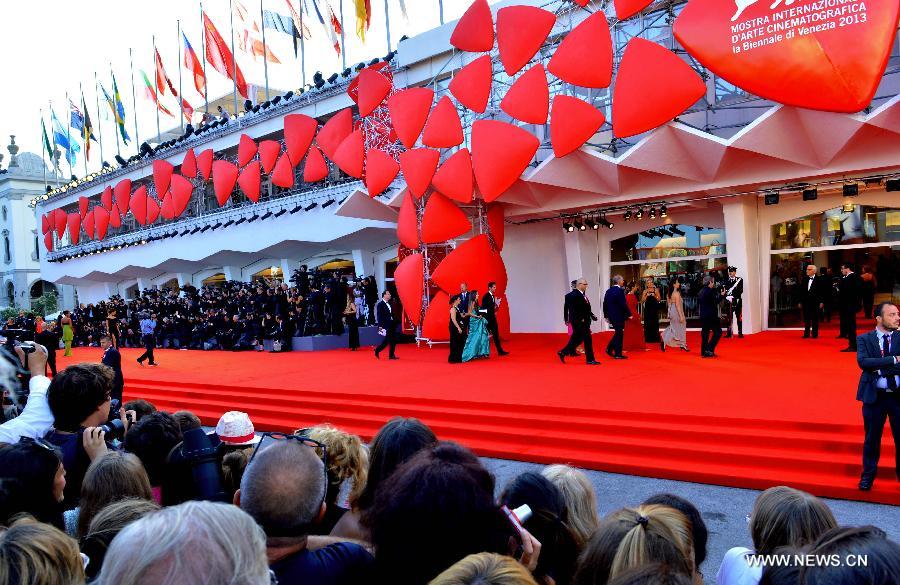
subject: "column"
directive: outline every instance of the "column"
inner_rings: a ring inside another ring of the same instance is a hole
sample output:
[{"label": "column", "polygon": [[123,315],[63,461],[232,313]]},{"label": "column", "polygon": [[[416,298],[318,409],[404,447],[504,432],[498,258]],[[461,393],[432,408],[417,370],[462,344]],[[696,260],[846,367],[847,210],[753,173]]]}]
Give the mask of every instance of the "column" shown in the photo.
[{"label": "column", "polygon": [[374,254],[364,250],[356,249],[351,251],[356,275],[370,276],[375,273],[375,258]]},{"label": "column", "polygon": [[150,279],[139,277],[137,278],[138,294],[142,293],[144,290],[152,287],[152,283]]},{"label": "column", "polygon": [[754,197],[727,199],[723,204],[728,263],[737,268],[737,276],[744,278],[743,311],[743,330],[745,334],[760,332],[763,328],[763,310],[762,299],[768,279],[761,272],[759,236],[760,224],[758,209]]},{"label": "column", "polygon": [[292,274],[295,269],[299,268],[298,263],[289,259],[280,259],[278,265],[281,271],[283,278],[283,282],[290,284],[290,279]]},{"label": "column", "polygon": [[117,283],[113,282],[108,282],[103,284],[105,297],[109,298],[118,294],[118,288]]},{"label": "column", "polygon": [[242,281],[242,271],[240,267],[234,266],[224,266],[223,271],[226,281]]},{"label": "column", "polygon": [[179,288],[182,289],[188,285],[193,285],[192,279],[192,275],[189,273],[176,273],[176,276]]},{"label": "column", "polygon": [[[605,279],[601,281],[600,266],[598,259],[598,234],[595,230],[581,231],[563,234],[569,281],[584,277],[588,283],[587,295],[592,305],[594,314],[601,318],[602,297],[605,289]],[[601,327],[605,328],[605,323],[601,321]]]}]

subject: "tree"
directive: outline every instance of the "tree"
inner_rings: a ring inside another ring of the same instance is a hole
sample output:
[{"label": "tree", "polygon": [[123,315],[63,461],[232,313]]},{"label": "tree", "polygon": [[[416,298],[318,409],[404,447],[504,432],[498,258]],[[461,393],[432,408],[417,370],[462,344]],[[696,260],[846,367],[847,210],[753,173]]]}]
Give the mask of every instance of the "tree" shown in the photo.
[{"label": "tree", "polygon": [[57,312],[58,308],[58,300],[56,295],[48,292],[45,292],[42,296],[32,300],[31,303],[32,312],[37,315],[45,316]]}]

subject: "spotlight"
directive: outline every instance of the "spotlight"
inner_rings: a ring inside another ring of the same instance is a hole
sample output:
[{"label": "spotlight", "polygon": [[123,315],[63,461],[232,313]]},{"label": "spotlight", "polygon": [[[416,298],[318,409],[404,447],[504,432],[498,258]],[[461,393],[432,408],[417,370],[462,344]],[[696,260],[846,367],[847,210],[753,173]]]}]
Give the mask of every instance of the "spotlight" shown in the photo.
[{"label": "spotlight", "polygon": [[628,211],[627,209],[623,215],[623,221],[627,222],[631,220],[632,216],[632,211],[629,209]]},{"label": "spotlight", "polygon": [[574,226],[580,231],[586,231],[587,227],[585,224],[579,221],[575,221]]},{"label": "spotlight", "polygon": [[765,194],[764,199],[764,205],[777,205],[780,201],[780,197],[779,192],[775,191],[775,192]]},{"label": "spotlight", "polygon": [[303,209],[306,211],[310,211],[319,205],[318,204],[317,202],[313,202]]},{"label": "spotlight", "polygon": [[200,233],[203,233],[211,229],[213,227],[209,224],[208,224],[199,229]]},{"label": "spotlight", "polygon": [[302,210],[302,205],[299,205],[290,210],[289,214],[294,214]]},{"label": "spotlight", "polygon": [[150,144],[146,141],[142,143],[140,147],[140,151],[142,156],[148,156],[153,154],[153,148],[149,145]]},{"label": "spotlight", "polygon": [[656,208],[652,207],[649,210],[649,216],[648,214],[649,219],[656,219]]},{"label": "spotlight", "polygon": [[48,184],[45,189],[46,192],[49,193],[53,190],[52,189]]},{"label": "spotlight", "polygon": [[222,226],[227,228],[228,227],[235,223],[236,222],[232,219],[233,220],[229,220]]},{"label": "spotlight", "polygon": [[317,71],[313,77],[313,81],[316,88],[319,89],[325,85],[325,81],[321,72],[322,71]]},{"label": "spotlight", "polygon": [[274,213],[274,217],[279,217],[284,214],[287,213],[287,209],[284,208],[278,211],[279,212]]},{"label": "spotlight", "polygon": [[292,90],[283,95],[285,100],[290,100],[294,95],[294,91]]},{"label": "spotlight", "polygon": [[257,220],[260,216],[259,215],[254,213],[254,215],[247,219],[247,222],[250,223]]},{"label": "spotlight", "polygon": [[281,101],[282,97],[280,96],[275,96],[271,101],[272,105],[276,105]]},{"label": "spotlight", "polygon": [[235,225],[239,225],[245,222],[247,219],[246,217],[242,217],[236,221],[235,224]]},{"label": "spotlight", "polygon": [[813,201],[817,199],[817,188],[809,188],[811,189],[806,189],[802,191],[802,201]]},{"label": "spotlight", "polygon": [[327,79],[328,83],[333,84],[335,83],[338,78],[339,75],[336,73],[334,73]]},{"label": "spotlight", "polygon": [[661,218],[666,218],[668,215],[667,211],[667,207],[664,205],[660,207],[660,212],[659,214]]},{"label": "spotlight", "polygon": [[352,69],[350,68],[345,68],[341,74],[345,78],[350,76],[352,73]]},{"label": "spotlight", "polygon": [[273,213],[272,211],[268,211],[268,212],[261,216],[260,219],[263,220],[267,219],[273,215]]},{"label": "spotlight", "polygon": [[900,191],[900,179],[890,179],[885,181],[884,185],[887,192],[891,192]]},{"label": "spotlight", "polygon": [[635,212],[634,217],[637,221],[642,219],[644,214],[644,208],[640,208]]},{"label": "spotlight", "polygon": [[329,199],[321,205],[323,206],[321,207],[326,208],[335,203],[335,200],[333,199]]},{"label": "spotlight", "polygon": [[366,64],[363,62],[359,62],[354,68],[356,72],[360,71],[366,67]]},{"label": "spotlight", "polygon": [[599,223],[593,219],[589,218],[585,220],[585,223],[587,227],[593,230],[598,230],[599,228]]},{"label": "spotlight", "polygon": [[564,221],[563,226],[564,231],[568,233],[573,232],[575,228],[574,227],[571,223],[565,222]]},{"label": "spotlight", "polygon": [[386,62],[389,62],[393,60],[396,55],[396,51],[391,51],[382,59]]},{"label": "spotlight", "polygon": [[605,216],[601,216],[599,220],[600,223],[609,229],[612,229],[614,226],[614,224],[608,220]]},{"label": "spotlight", "polygon": [[248,112],[252,109],[253,105],[252,101],[250,99],[246,99],[244,103],[244,109],[247,113]]},{"label": "spotlight", "polygon": [[852,203],[844,203],[842,206],[842,212],[847,213],[853,213],[855,210],[855,205]]},{"label": "spotlight", "polygon": [[261,107],[261,104],[257,104],[252,108],[253,113],[258,113]]},{"label": "spotlight", "polygon": [[851,183],[843,185],[843,195],[846,197],[853,197],[859,195],[859,187],[857,183]]}]

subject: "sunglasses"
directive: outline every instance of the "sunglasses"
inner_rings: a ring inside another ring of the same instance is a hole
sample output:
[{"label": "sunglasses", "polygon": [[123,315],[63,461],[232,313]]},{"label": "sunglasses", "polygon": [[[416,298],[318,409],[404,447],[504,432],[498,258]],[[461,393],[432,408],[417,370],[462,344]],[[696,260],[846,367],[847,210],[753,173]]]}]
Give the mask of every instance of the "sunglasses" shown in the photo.
[{"label": "sunglasses", "polygon": [[30,444],[44,449],[53,453],[59,457],[61,456],[60,450],[56,446],[41,438],[35,438],[24,436],[20,437],[20,442],[26,444]]},{"label": "sunglasses", "polygon": [[301,444],[314,449],[317,455],[323,464],[323,474],[325,478],[325,484],[328,485],[328,481],[327,472],[328,468],[327,449],[325,444],[310,438],[304,434],[300,433],[291,434],[275,432],[260,433],[261,439],[255,447],[248,462],[248,466],[250,465],[257,454],[262,450],[269,447],[277,441],[296,441]]}]

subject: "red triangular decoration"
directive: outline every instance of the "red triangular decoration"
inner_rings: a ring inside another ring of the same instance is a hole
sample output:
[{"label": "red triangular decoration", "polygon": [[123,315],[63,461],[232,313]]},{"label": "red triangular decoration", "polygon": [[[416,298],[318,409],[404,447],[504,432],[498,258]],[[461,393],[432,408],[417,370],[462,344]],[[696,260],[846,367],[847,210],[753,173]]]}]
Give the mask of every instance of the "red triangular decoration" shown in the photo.
[{"label": "red triangular decoration", "polygon": [[138,224],[142,226],[147,225],[148,194],[145,186],[141,184],[132,195],[131,198],[129,209]]},{"label": "red triangular decoration", "polygon": [[540,64],[536,64],[517,79],[509,89],[500,104],[501,109],[511,116],[521,121],[533,124],[546,124],[549,110],[549,88],[544,67]]},{"label": "red triangular decoration", "polygon": [[162,199],[162,203],[160,209],[160,213],[164,219],[171,220],[175,218],[173,197],[171,192],[167,192]]},{"label": "red triangular decoration", "polygon": [[503,247],[505,234],[504,213],[504,209],[502,204],[496,203],[491,205],[487,209],[486,216],[491,238],[498,251],[502,251]]},{"label": "red triangular decoration", "polygon": [[604,114],[591,105],[577,98],[559,94],[554,97],[550,128],[551,143],[556,157],[562,157],[578,149],[599,130],[605,120]]},{"label": "red triangular decoration", "polygon": [[65,233],[67,225],[68,215],[60,208],[58,208],[53,211],[55,219],[54,220],[54,225],[57,237],[61,239]]},{"label": "red triangular decoration", "polygon": [[397,224],[398,241],[407,248],[412,249],[418,248],[418,221],[416,207],[414,200],[411,194],[407,193],[402,202],[399,212]]},{"label": "red triangular decoration", "polygon": [[45,246],[48,252],[53,250],[53,232],[47,232],[44,236],[44,240]]},{"label": "red triangular decoration", "polygon": [[421,316],[424,288],[424,257],[417,252],[404,258],[394,270],[394,282],[405,313],[414,324],[418,324]]},{"label": "red triangular decoration", "polygon": [[[102,207],[95,207],[93,211],[94,217],[94,226],[95,236],[97,240],[101,240],[105,238],[110,221],[111,216],[109,211]],[[115,213],[118,217],[118,212]]]},{"label": "red triangular decoration", "polygon": [[362,127],[352,133],[346,138],[342,142],[335,152],[332,159],[341,170],[348,175],[355,178],[362,178],[365,155],[365,139]]},{"label": "red triangular decoration", "polygon": [[[113,204],[113,209],[109,213],[109,226],[116,228],[121,228],[122,224],[122,215],[118,208],[117,204]],[[95,217],[95,222],[97,221]]]},{"label": "red triangular decoration", "polygon": [[[615,136],[621,138],[633,136],[655,128],[673,119],[704,96],[706,92],[706,85],[701,77],[683,60],[673,52],[653,42],[635,36],[629,41],[619,67],[613,94],[613,131]],[[658,91],[653,88],[665,87],[665,91]]]},{"label": "red triangular decoration", "polygon": [[421,238],[423,243],[432,244],[447,241],[469,232],[472,228],[468,218],[463,211],[447,198],[439,193],[434,192],[429,198],[424,211],[421,228]]},{"label": "red triangular decoration", "polygon": [[493,18],[487,0],[475,0],[462,16],[455,27],[450,39],[450,44],[461,51],[476,52],[487,52],[493,48],[494,38]]},{"label": "red triangular decoration", "polygon": [[391,82],[383,75],[369,68],[361,70],[358,76],[358,103],[359,113],[361,117],[367,117],[384,101],[391,89]]},{"label": "red triangular decoration", "polygon": [[258,147],[256,143],[252,138],[245,134],[242,134],[239,141],[238,150],[238,165],[241,169],[250,162],[257,153]]},{"label": "red triangular decoration", "polygon": [[450,305],[450,297],[445,291],[438,291],[432,298],[426,311],[422,325],[422,335],[433,341],[446,341],[449,337]]},{"label": "red triangular decoration", "polygon": [[157,220],[160,215],[161,210],[160,206],[158,202],[155,198],[148,196],[147,199],[147,224],[149,225],[153,223]]},{"label": "red triangular decoration", "polygon": [[352,133],[353,129],[353,123],[352,112],[350,108],[345,108],[337,113],[328,120],[318,133],[316,137],[316,143],[327,156],[333,160],[334,154],[344,139]]},{"label": "red triangular decoration", "polygon": [[197,162],[198,172],[203,181],[208,182],[211,175],[213,160],[213,149],[208,149],[201,152],[197,157]]},{"label": "red triangular decoration", "polygon": [[[259,201],[261,180],[260,173],[260,161],[253,161],[246,166],[241,172],[237,180],[239,186],[248,199],[255,203]],[[290,173],[293,177],[293,172]]]},{"label": "red triangular decoration", "polygon": [[491,248],[487,234],[479,234],[461,244],[443,260],[432,273],[432,281],[442,289],[455,294],[461,282],[466,282],[471,290],[486,291],[488,281],[496,281],[499,293],[504,291],[508,281],[508,277],[501,256]]},{"label": "red triangular decoration", "polygon": [[167,161],[159,159],[153,161],[152,170],[153,168],[153,178],[157,194],[163,194],[168,191],[171,178],[174,171],[173,165]]},{"label": "red triangular decoration", "polygon": [[519,127],[503,122],[492,120],[479,120],[474,122],[472,129],[472,154],[474,175],[480,191],[486,202],[492,201],[505,192],[521,175],[525,171],[535,154],[540,143],[534,135]]},{"label": "red triangular decoration", "polygon": [[631,17],[638,13],[651,4],[653,0],[614,0],[616,18],[621,21]]},{"label": "red triangular decoration", "polygon": [[[279,158],[270,176],[272,184],[286,189],[294,186],[295,182],[294,169],[291,163],[289,154],[285,151]],[[312,155],[312,150],[310,150],[310,158]]]},{"label": "red triangular decoration", "polygon": [[87,213],[89,204],[88,198],[84,196],[79,196],[78,202],[79,208],[79,216],[83,219]]},{"label": "red triangular decoration", "polygon": [[94,239],[95,227],[94,211],[90,209],[84,216],[82,220],[82,226],[88,239]]},{"label": "red triangular decoration", "polygon": [[186,153],[182,162],[180,171],[183,176],[192,178],[196,178],[198,170],[196,156],[193,148],[190,148]]},{"label": "red triangular decoration", "polygon": [[464,139],[462,126],[456,109],[449,97],[445,95],[440,99],[430,115],[423,132],[422,141],[424,145],[435,148],[448,148],[460,145]]},{"label": "red triangular decoration", "polygon": [[179,175],[175,174],[172,178],[170,189],[172,196],[174,217],[178,217],[182,215],[188,206],[193,190],[193,184],[187,179]]},{"label": "red triangular decoration", "polygon": [[455,74],[448,87],[453,96],[464,106],[477,113],[483,113],[486,109],[491,90],[492,76],[492,63],[490,55],[483,55],[466,65]]},{"label": "red triangular decoration", "polygon": [[378,149],[371,149],[366,153],[365,176],[365,183],[371,198],[381,194],[393,181],[396,177],[400,169],[399,164],[389,155],[383,151]]},{"label": "red triangular decoration", "polygon": [[423,128],[429,113],[434,96],[434,91],[426,87],[415,87],[397,92],[388,99],[388,108],[394,130],[402,143],[408,148],[413,148]]},{"label": "red triangular decoration", "polygon": [[325,179],[328,175],[329,171],[325,160],[321,152],[316,146],[312,146],[306,159],[304,170],[304,182],[316,182]]},{"label": "red triangular decoration", "polygon": [[448,158],[444,162],[436,172],[432,180],[432,184],[436,190],[457,201],[467,203],[472,201],[474,190],[474,181],[471,157],[468,149],[462,148]]},{"label": "red triangular decoration", "polygon": [[114,188],[115,202],[118,208],[126,213],[130,207],[131,187],[131,181],[128,179],[124,179],[118,182]]},{"label": "red triangular decoration", "polygon": [[51,229],[50,223],[49,219],[48,214],[42,214],[41,219],[41,228],[42,234],[48,233]]},{"label": "red triangular decoration", "polygon": [[500,59],[508,76],[512,76],[524,67],[535,55],[547,38],[555,23],[557,17],[553,13],[535,6],[509,6],[499,9],[497,15],[497,40]]},{"label": "red triangular decoration", "polygon": [[569,83],[588,88],[604,88],[610,85],[613,66],[613,48],[609,26],[603,10],[598,10],[575,27],[562,41],[555,51],[548,64],[548,69],[552,74]]},{"label": "red triangular decoration", "polygon": [[[318,123],[315,119],[303,114],[289,114],[284,117],[284,136],[286,148],[289,155],[292,166],[296,167],[307,153],[318,128]],[[274,165],[274,158],[271,163]]]},{"label": "red triangular decoration", "polygon": [[272,140],[261,141],[259,148],[259,152],[261,164],[263,169],[266,174],[271,174],[281,150],[281,144]]},{"label": "red triangular decoration", "polygon": [[422,148],[417,148],[400,153],[400,165],[410,191],[417,199],[426,193],[436,170],[440,156],[437,150]]},{"label": "red triangular decoration", "polygon": [[225,205],[229,199],[234,189],[238,174],[238,168],[233,163],[223,160],[216,160],[213,164],[212,175],[215,195],[220,207]]},{"label": "red triangular decoration", "polygon": [[100,202],[103,207],[108,210],[112,209],[113,201],[113,192],[111,186],[106,186],[104,190],[101,195]]}]

